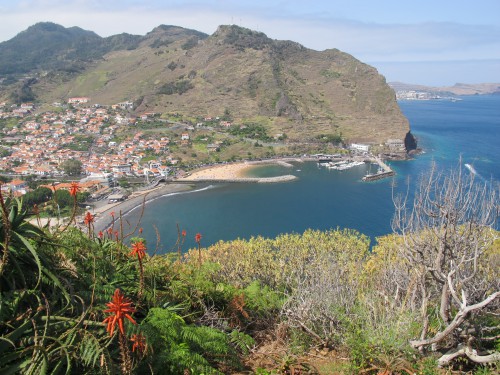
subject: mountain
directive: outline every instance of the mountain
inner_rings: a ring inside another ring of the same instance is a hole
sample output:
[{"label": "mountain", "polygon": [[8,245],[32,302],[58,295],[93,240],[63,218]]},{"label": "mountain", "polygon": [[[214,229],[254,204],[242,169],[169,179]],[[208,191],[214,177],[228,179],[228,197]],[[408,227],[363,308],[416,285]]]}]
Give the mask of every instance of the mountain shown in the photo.
[{"label": "mountain", "polygon": [[500,83],[485,83],[473,84],[457,83],[452,86],[444,86],[438,87],[421,85],[398,82],[390,82],[389,85],[396,91],[419,91],[439,94],[456,95],[473,95],[496,94],[500,94]]},{"label": "mountain", "polygon": [[[174,112],[189,116],[216,116],[228,111],[234,120],[263,124],[274,133],[286,133],[290,141],[300,141],[318,134],[341,134],[347,139],[360,142],[382,142],[390,138],[403,139],[409,128],[407,120],[401,113],[392,90],[374,68],[337,49],[314,51],[292,41],[274,40],[259,32],[236,26],[220,26],[211,36],[195,31],[173,26],[159,26],[144,36],[115,36],[103,39],[93,33],[76,28],[65,29],[53,24],[38,24],[44,31],[36,49],[22,56],[20,48],[15,49],[18,61],[27,61],[25,65],[48,69],[30,87],[35,97],[42,102],[63,101],[72,96],[89,96],[92,103],[113,104],[127,100],[135,102],[135,114],[145,111]],[[22,41],[35,39],[35,35],[30,28],[11,40],[0,44],[0,54]],[[42,57],[50,51],[57,57],[52,67],[47,59],[40,58],[38,66],[32,62],[38,52]],[[75,65],[79,68],[68,73],[68,68]]]},{"label": "mountain", "polygon": [[[72,72],[83,70],[88,63],[101,58],[106,54],[115,50],[131,50],[136,48],[144,37],[125,33],[104,38],[91,31],[87,31],[77,27],[66,28],[51,22],[41,22],[30,27],[13,38],[0,44],[0,75],[30,73],[46,70],[50,71],[54,70]],[[157,28],[172,33],[171,41],[190,35],[189,31],[182,33],[177,32],[180,28],[173,26],[162,26]],[[192,35],[203,34],[191,30]]]}]

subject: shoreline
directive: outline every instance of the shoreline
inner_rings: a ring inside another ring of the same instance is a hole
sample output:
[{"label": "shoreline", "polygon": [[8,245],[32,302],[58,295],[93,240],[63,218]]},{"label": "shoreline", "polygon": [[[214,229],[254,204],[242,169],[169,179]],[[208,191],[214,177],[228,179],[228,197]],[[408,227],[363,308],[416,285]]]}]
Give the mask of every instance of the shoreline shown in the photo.
[{"label": "shoreline", "polygon": [[128,200],[111,204],[105,204],[102,206],[90,211],[95,215],[94,228],[94,232],[103,231],[113,225],[113,217],[111,216],[111,212],[115,212],[114,219],[114,223],[120,223],[120,213],[122,217],[133,210],[138,208],[159,197],[170,194],[185,192],[192,190],[193,186],[189,184],[174,184],[166,184],[147,191],[142,191],[134,192]]},{"label": "shoreline", "polygon": [[281,158],[279,159],[270,159],[255,161],[248,161],[212,166],[197,169],[187,176],[177,179],[180,182],[231,182],[254,183],[267,183],[291,181],[296,179],[297,177],[293,175],[284,175],[272,177],[248,177],[248,172],[255,167],[266,165],[273,165],[277,164],[291,169],[294,166],[289,162],[304,162],[304,158]]},{"label": "shoreline", "polygon": [[[94,233],[103,232],[110,227],[116,225],[120,225],[120,213],[122,217],[136,209],[159,197],[171,194],[187,192],[195,189],[196,185],[206,182],[219,183],[274,183],[289,182],[298,178],[293,175],[284,175],[272,177],[247,177],[248,171],[256,167],[267,165],[280,165],[284,167],[291,168],[295,166],[289,162],[302,162],[314,159],[306,158],[289,158],[269,159],[254,161],[246,161],[202,167],[195,170],[188,176],[176,179],[169,183],[160,185],[154,188],[147,190],[139,190],[132,193],[128,199],[114,203],[107,203],[106,201],[88,202],[92,207],[84,212],[90,212],[94,217],[93,229]],[[55,218],[42,218],[41,225],[45,225],[49,222],[57,222],[56,226],[64,225],[64,219],[58,220]],[[76,226],[85,231],[86,227],[83,224],[84,214],[76,217]],[[131,223],[126,222],[128,229],[132,227]],[[110,213],[114,211],[114,220]],[[38,222],[33,219],[32,223],[36,224]]]},{"label": "shoreline", "polygon": [[304,162],[304,158],[282,158],[266,160],[239,162],[235,163],[204,167],[195,170],[188,176],[175,180],[171,183],[160,186],[147,191],[137,191],[131,194],[130,198],[124,201],[111,204],[105,204],[92,210],[92,212],[95,216],[94,227],[94,232],[104,231],[113,225],[113,218],[110,213],[115,212],[114,224],[118,224],[121,212],[122,217],[133,210],[150,201],[162,196],[175,193],[186,192],[194,189],[194,185],[205,182],[222,183],[276,183],[292,181],[298,178],[293,175],[285,175],[273,177],[247,177],[247,172],[254,167],[277,164],[289,168],[294,166],[288,162]]}]

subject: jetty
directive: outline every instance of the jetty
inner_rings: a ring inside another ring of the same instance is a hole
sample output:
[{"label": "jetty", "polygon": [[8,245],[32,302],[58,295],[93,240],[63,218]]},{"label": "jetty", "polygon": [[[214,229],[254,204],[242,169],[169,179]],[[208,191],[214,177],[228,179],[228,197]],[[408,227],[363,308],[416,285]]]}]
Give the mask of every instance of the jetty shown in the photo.
[{"label": "jetty", "polygon": [[379,169],[377,173],[373,174],[368,174],[363,177],[362,180],[363,181],[367,182],[374,181],[382,179],[396,175],[395,174],[395,172],[385,163],[378,157],[374,157],[374,161],[379,165]]},{"label": "jetty", "polygon": [[195,182],[201,182],[224,183],[278,183],[292,181],[297,179],[298,177],[294,175],[281,175],[283,176],[267,177],[245,177],[225,178],[203,177],[198,177],[191,179],[180,179],[176,180],[176,183],[185,183],[187,184]]}]

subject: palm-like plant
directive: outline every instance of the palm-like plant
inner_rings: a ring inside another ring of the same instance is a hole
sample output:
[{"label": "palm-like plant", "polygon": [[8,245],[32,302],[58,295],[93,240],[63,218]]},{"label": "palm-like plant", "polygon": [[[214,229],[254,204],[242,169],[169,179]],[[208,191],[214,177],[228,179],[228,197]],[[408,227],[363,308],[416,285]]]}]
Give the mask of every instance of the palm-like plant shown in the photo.
[{"label": "palm-like plant", "polygon": [[80,286],[77,281],[79,274],[70,271],[64,263],[68,261],[61,250],[63,244],[59,238],[53,238],[38,227],[27,221],[29,213],[22,206],[22,201],[15,199],[4,199],[0,191],[0,257],[2,261],[0,271],[0,374],[24,373],[29,374],[69,372],[76,369],[76,372],[83,372],[83,368],[110,368],[112,364],[109,348],[110,341],[106,334],[102,323],[92,319],[88,298],[81,298],[75,292]]}]

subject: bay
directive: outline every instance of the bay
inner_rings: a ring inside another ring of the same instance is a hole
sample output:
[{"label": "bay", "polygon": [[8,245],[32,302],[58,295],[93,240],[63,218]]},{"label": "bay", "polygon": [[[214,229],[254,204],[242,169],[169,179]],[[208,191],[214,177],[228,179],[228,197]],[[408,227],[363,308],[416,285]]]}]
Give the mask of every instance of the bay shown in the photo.
[{"label": "bay", "polygon": [[[151,250],[158,241],[160,253],[172,250],[177,238],[177,225],[188,232],[184,248],[195,247],[194,237],[197,232],[202,235],[201,246],[207,246],[221,240],[247,239],[253,236],[274,237],[282,233],[301,233],[309,228],[323,230],[334,228],[345,228],[354,229],[370,237],[373,244],[377,236],[391,233],[391,220],[394,210],[392,199],[392,186],[395,181],[395,193],[405,192],[407,182],[412,190],[421,175],[428,171],[433,161],[443,170],[458,166],[460,156],[463,162],[472,164],[481,179],[500,181],[500,146],[500,96],[467,96],[458,101],[400,101],[401,109],[410,122],[412,133],[418,138],[419,146],[426,152],[413,160],[390,163],[397,173],[395,180],[388,179],[370,183],[361,182],[361,178],[373,167],[367,164],[344,171],[337,171],[319,167],[313,162],[293,163],[293,167],[269,166],[256,169],[253,173],[259,176],[274,176],[284,174],[294,174],[299,178],[295,181],[275,184],[241,184],[235,183],[202,185],[192,192],[161,197],[147,204],[141,225],[144,229],[143,234]],[[137,218],[137,209],[126,216],[131,221]]]}]

